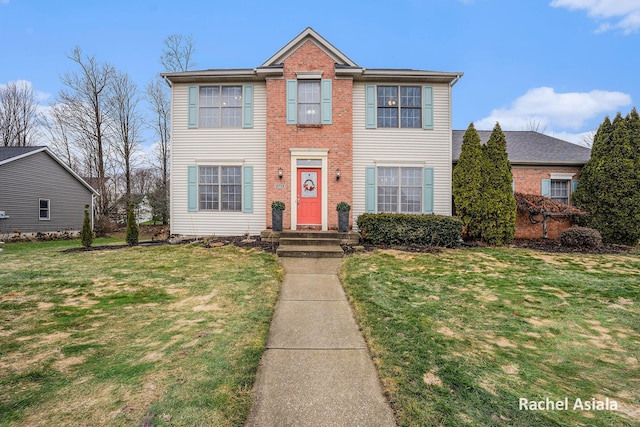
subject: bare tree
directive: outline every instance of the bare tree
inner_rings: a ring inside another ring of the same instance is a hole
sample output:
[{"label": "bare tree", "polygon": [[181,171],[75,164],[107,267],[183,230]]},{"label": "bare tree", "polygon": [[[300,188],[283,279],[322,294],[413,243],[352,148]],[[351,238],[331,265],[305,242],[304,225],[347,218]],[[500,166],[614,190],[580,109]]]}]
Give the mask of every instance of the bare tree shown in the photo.
[{"label": "bare tree", "polygon": [[69,131],[74,133],[80,149],[85,156],[87,172],[100,194],[97,207],[99,216],[107,216],[109,209],[109,200],[106,184],[106,157],[108,141],[108,118],[106,114],[108,106],[110,84],[115,74],[114,68],[106,63],[99,63],[94,56],[84,56],[80,48],[76,47],[68,57],[81,69],[77,72],[65,73],[60,80],[68,88],[60,92],[59,96],[60,102],[65,104],[65,113],[64,124],[69,127]]},{"label": "bare tree", "polygon": [[157,142],[153,150],[154,157],[159,170],[159,179],[154,190],[154,209],[158,214],[164,224],[168,224],[169,186],[170,150],[170,103],[169,94],[166,85],[160,80],[155,80],[148,84],[146,91],[146,97],[153,116],[153,127],[157,138]]},{"label": "bare tree", "polygon": [[523,130],[536,132],[544,134],[545,133],[547,129],[547,125],[538,120],[529,119],[526,129],[523,129]]},{"label": "bare tree", "polygon": [[132,173],[135,154],[139,151],[142,140],[141,133],[143,122],[138,108],[139,98],[137,86],[126,73],[116,73],[112,81],[112,88],[109,106],[109,113],[114,136],[113,147],[117,155],[118,161],[122,163],[125,181],[125,203],[127,207],[131,201],[132,183]]},{"label": "bare tree", "polygon": [[578,144],[582,145],[588,148],[592,148],[596,132],[597,131],[593,130],[586,133],[582,134],[578,142]]},{"label": "bare tree", "polygon": [[40,120],[34,93],[31,84],[25,81],[19,81],[15,82],[10,82],[5,86],[0,88],[0,141],[2,146],[24,146],[33,145]]},{"label": "bare tree", "polygon": [[185,36],[181,34],[172,34],[163,41],[164,46],[160,61],[166,72],[176,72],[187,71],[195,65],[192,61],[192,56],[195,51],[195,44],[191,35]]}]

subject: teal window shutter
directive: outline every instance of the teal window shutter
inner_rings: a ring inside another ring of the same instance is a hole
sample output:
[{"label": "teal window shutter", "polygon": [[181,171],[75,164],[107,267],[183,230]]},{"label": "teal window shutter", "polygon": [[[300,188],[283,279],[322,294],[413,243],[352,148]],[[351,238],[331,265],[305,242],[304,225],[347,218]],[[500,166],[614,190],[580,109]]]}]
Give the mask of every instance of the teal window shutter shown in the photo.
[{"label": "teal window shutter", "polygon": [[197,166],[188,166],[188,211],[191,212],[197,211],[197,201],[198,197],[197,196],[198,193],[197,188]]},{"label": "teal window shutter", "polygon": [[571,183],[571,192],[572,194],[576,191],[579,181],[580,180],[572,180]]},{"label": "teal window shutter", "polygon": [[377,122],[376,91],[376,85],[366,85],[366,128],[370,129],[377,127]]},{"label": "teal window shutter", "polygon": [[322,125],[332,124],[332,79],[323,79],[321,82],[322,116]]},{"label": "teal window shutter", "polygon": [[376,213],[376,167],[366,167],[366,182],[365,205],[365,213]]},{"label": "teal window shutter", "polygon": [[545,197],[550,197],[551,193],[551,180],[549,179],[545,179],[541,180],[541,195]]},{"label": "teal window shutter", "polygon": [[287,104],[286,113],[286,124],[297,124],[297,80],[287,80],[286,85],[286,100]]},{"label": "teal window shutter", "polygon": [[254,110],[253,106],[254,90],[254,85],[243,85],[243,128],[253,128],[253,116]]},{"label": "teal window shutter", "polygon": [[424,176],[423,187],[423,213],[428,214],[432,214],[434,211],[434,173],[433,168],[429,167],[423,169]]},{"label": "teal window shutter", "polygon": [[197,128],[198,124],[198,86],[190,86],[188,90],[188,128]]},{"label": "teal window shutter", "polygon": [[253,166],[243,166],[243,190],[242,196],[243,200],[242,207],[242,211],[246,213],[253,213]]},{"label": "teal window shutter", "polygon": [[433,121],[433,90],[432,86],[423,86],[423,129],[433,129],[434,124]]}]

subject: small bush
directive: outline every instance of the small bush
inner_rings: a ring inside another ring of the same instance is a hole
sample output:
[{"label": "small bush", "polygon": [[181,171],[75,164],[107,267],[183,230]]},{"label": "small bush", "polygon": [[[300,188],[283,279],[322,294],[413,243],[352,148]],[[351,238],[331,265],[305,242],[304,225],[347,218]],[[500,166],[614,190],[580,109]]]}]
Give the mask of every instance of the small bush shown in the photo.
[{"label": "small bush", "polygon": [[594,229],[585,227],[572,227],[560,232],[559,239],[563,246],[578,248],[597,248],[602,246],[602,238],[600,232]]},{"label": "small bush", "polygon": [[91,230],[91,226],[89,212],[89,205],[85,205],[83,225],[81,233],[81,241],[82,245],[86,248],[90,247],[93,241],[93,231]]},{"label": "small bush", "polygon": [[133,246],[138,245],[139,241],[138,240],[139,232],[137,222],[135,217],[134,206],[131,202],[128,207],[127,218],[126,241],[129,246]]},{"label": "small bush", "polygon": [[271,207],[273,211],[284,211],[285,209],[285,203],[280,201],[273,201]]},{"label": "small bush", "polygon": [[358,217],[357,224],[360,230],[363,241],[367,243],[378,244],[394,244],[454,247],[459,246],[462,229],[462,221],[457,218],[445,216],[433,215],[389,214],[363,214]]}]

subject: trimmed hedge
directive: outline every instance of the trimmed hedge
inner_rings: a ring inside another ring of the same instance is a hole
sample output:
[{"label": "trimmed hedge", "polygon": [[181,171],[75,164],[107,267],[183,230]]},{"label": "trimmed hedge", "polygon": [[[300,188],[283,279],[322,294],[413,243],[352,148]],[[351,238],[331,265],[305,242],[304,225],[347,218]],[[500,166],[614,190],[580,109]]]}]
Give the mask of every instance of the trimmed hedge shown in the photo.
[{"label": "trimmed hedge", "polygon": [[463,224],[461,220],[453,217],[436,215],[392,214],[383,213],[381,214],[363,214],[358,217],[357,224],[364,242],[373,244],[408,245],[418,245],[448,247],[459,247]]},{"label": "trimmed hedge", "polygon": [[586,227],[572,227],[560,232],[559,239],[563,246],[577,248],[599,248],[603,244],[600,232],[594,229]]}]

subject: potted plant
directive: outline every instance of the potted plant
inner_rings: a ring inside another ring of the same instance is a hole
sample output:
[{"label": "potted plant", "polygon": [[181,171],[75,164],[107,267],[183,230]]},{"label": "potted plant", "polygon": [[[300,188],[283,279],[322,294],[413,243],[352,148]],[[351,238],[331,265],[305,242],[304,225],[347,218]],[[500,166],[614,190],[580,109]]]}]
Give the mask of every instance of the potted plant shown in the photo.
[{"label": "potted plant", "polygon": [[338,232],[347,232],[349,228],[349,217],[350,205],[345,202],[341,202],[337,204],[336,210],[338,211]]},{"label": "potted plant", "polygon": [[285,210],[285,206],[284,202],[278,201],[274,201],[271,206],[272,210],[272,230],[279,232],[283,230],[283,211]]}]

